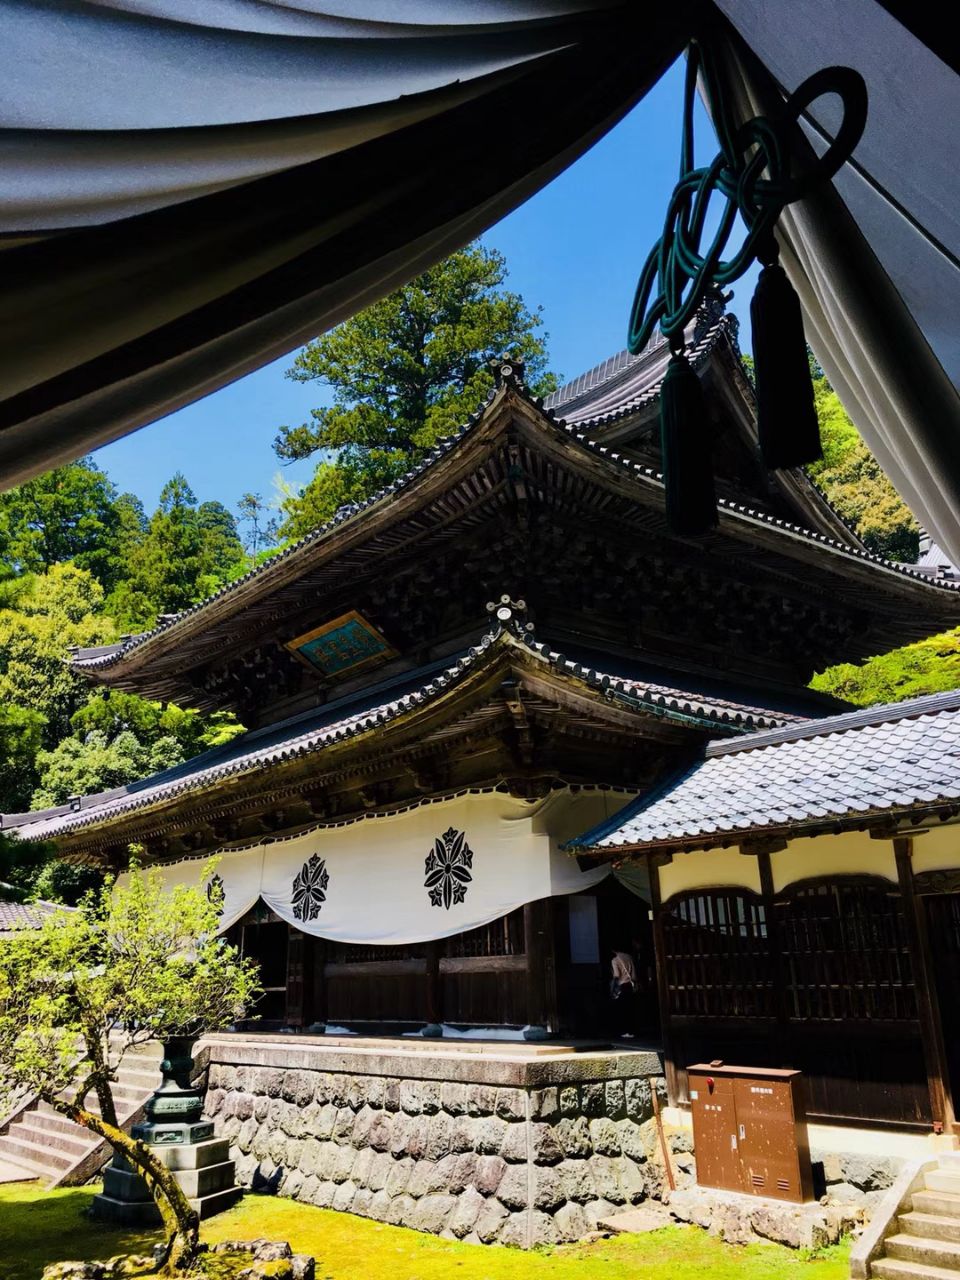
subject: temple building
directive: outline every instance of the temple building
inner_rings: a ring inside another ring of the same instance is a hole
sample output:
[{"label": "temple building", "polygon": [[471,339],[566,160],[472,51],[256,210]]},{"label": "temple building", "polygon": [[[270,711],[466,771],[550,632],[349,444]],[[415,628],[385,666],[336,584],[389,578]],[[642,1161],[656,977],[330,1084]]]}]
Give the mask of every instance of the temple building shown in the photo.
[{"label": "temple building", "polygon": [[[815,1092],[811,1115],[930,1127],[950,1120],[926,1054],[930,1017],[915,949],[910,860],[894,827],[902,815],[895,788],[881,789],[868,822],[883,831],[849,830],[831,806],[856,740],[856,777],[870,773],[897,716],[874,721],[806,688],[813,673],[839,661],[856,661],[960,623],[957,584],[871,555],[802,471],[766,473],[756,448],[755,405],[730,316],[707,309],[689,337],[711,418],[720,509],[717,529],[697,539],[672,536],[665,520],[657,434],[658,392],[670,352],[662,341],[607,361],[542,402],[528,393],[520,366],[505,360],[487,404],[407,475],[196,606],[120,643],[73,654],[73,667],[98,685],[205,710],[233,709],[248,730],[233,742],[145,780],[1,822],[17,838],[54,841],[62,855],[122,872],[134,843],[174,881],[196,877],[199,861],[217,853],[224,926],[263,966],[258,1030],[346,1028],[360,1034],[507,1028],[527,1038],[610,1036],[609,953],[618,946],[636,954],[644,996],[639,1029],[656,1045],[662,1024],[672,1101],[683,1103],[687,1062],[725,1056],[805,1066]],[[802,830],[770,764],[784,759],[805,806]]]}]

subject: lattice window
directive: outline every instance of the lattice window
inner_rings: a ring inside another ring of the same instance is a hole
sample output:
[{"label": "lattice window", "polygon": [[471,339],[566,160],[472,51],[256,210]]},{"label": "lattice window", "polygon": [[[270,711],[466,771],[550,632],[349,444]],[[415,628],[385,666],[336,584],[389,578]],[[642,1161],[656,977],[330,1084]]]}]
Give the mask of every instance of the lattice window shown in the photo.
[{"label": "lattice window", "polygon": [[363,945],[329,941],[326,944],[326,961],[330,963],[345,964],[421,959],[425,956],[425,947],[421,945],[402,944],[398,945]]},{"label": "lattice window", "polygon": [[796,887],[785,900],[776,903],[783,955],[786,1013],[793,1021],[916,1021],[917,1005],[905,918],[897,887],[882,880],[868,881],[837,878]]},{"label": "lattice window", "polygon": [[765,907],[759,897],[746,890],[716,889],[690,892],[669,901],[664,907],[662,919],[667,983],[671,1016],[713,1018],[773,1016],[772,964],[768,946]]},{"label": "lattice window", "polygon": [[446,939],[445,955],[449,958],[523,955],[525,950],[523,908],[520,908],[483,926]]}]

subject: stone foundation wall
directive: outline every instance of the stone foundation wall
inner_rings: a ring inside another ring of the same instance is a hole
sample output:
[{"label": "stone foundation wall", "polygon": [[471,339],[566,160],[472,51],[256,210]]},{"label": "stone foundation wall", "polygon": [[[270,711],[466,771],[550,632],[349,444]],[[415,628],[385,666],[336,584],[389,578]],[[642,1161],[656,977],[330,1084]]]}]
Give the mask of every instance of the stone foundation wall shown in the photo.
[{"label": "stone foundation wall", "polygon": [[471,1052],[372,1050],[322,1044],[271,1043],[253,1038],[225,1037],[210,1043],[210,1069],[206,1108],[218,1135],[229,1139],[240,1184],[269,1187],[290,1198],[448,1237],[525,1246],[578,1240],[594,1229],[598,1220],[662,1192],[663,1179],[652,1112],[651,1075],[663,1093],[656,1054],[537,1054],[528,1059]]}]

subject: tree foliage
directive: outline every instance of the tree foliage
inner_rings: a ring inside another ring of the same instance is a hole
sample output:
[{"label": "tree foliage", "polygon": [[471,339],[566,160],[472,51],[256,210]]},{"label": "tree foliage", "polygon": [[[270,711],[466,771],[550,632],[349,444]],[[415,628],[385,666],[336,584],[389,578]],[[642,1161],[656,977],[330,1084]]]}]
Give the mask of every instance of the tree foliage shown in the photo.
[{"label": "tree foliage", "polygon": [[806,468],[836,510],[853,526],[869,550],[893,560],[916,562],[920,535],[917,523],[855,428],[832,387],[822,372],[814,381],[815,401],[820,427],[824,458]]},{"label": "tree foliage", "polygon": [[379,302],[306,345],[287,374],[297,381],[318,383],[331,389],[332,404],[312,411],[309,422],[281,428],[274,446],[284,460],[305,458],[317,451],[325,452],[305,493],[285,503],[284,537],[298,537],[330,518],[341,505],[362,500],[400,475],[478,407],[494,383],[490,362],[508,353],[525,361],[527,382],[538,395],[556,389],[556,378],[546,371],[546,349],[539,309],[531,313],[519,295],[504,288],[507,264],[500,253],[475,244],[450,256]]},{"label": "tree foliage", "polygon": [[[197,1217],[171,1172],[147,1144],[130,1136],[118,1124],[112,1088],[122,1054],[138,1043],[225,1028],[243,1015],[260,993],[255,965],[217,935],[223,891],[206,889],[216,862],[203,866],[197,885],[167,889],[158,870],[141,871],[134,863],[124,887],[109,884],[85,899],[74,913],[57,913],[36,930],[24,931],[0,943],[0,1107],[24,1090],[34,1093],[64,1116],[104,1138],[139,1170],[151,1187],[166,1228],[168,1247],[166,1274],[181,1274],[190,1268],[198,1245]],[[99,1100],[99,1114],[87,1106],[91,1092]]]}]

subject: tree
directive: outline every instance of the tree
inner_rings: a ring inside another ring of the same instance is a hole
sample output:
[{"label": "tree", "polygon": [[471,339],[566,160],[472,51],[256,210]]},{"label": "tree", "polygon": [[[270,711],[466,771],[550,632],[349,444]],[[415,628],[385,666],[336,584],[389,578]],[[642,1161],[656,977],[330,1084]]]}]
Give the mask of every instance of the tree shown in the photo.
[{"label": "tree", "polygon": [[283,504],[288,518],[280,532],[295,538],[329,517],[344,503],[362,500],[401,474],[479,407],[494,381],[489,362],[508,353],[525,361],[527,382],[538,395],[554,390],[558,380],[546,371],[546,348],[540,311],[530,312],[519,295],[502,288],[507,275],[504,257],[476,243],[456,253],[379,302],[310,343],[298,355],[287,375],[297,381],[319,383],[332,389],[333,405],[313,410],[309,423],[281,428],[274,444],[282,460],[302,459],[321,449],[328,452],[302,497]]},{"label": "tree", "polygon": [[19,812],[27,809],[35,778],[35,759],[41,748],[45,719],[39,711],[26,707],[11,705],[0,705],[0,812]]},{"label": "tree", "polygon": [[814,380],[815,403],[820,425],[823,458],[806,468],[836,510],[851,523],[867,547],[876,553],[895,560],[915,562],[918,554],[919,529],[911,513],[863,441],[843,407],[838,396],[822,372]]},{"label": "tree", "polygon": [[[163,1274],[184,1274],[198,1253],[198,1218],[173,1175],[147,1144],[128,1135],[118,1124],[112,1087],[121,1055],[138,1043],[224,1028],[242,1016],[258,994],[256,965],[216,935],[223,902],[222,891],[204,889],[216,863],[204,866],[197,884],[165,891],[160,872],[132,866],[125,886],[109,884],[83,901],[76,913],[59,913],[34,931],[25,931],[0,944],[0,1094],[10,1098],[21,1090],[32,1092],[64,1116],[103,1138],[143,1174],[159,1208],[168,1239]],[[92,1092],[99,1102],[99,1114],[86,1106]]]},{"label": "tree", "polygon": [[158,507],[151,517],[145,531],[129,552],[127,574],[110,596],[106,606],[122,628],[143,629],[153,626],[159,614],[179,612],[207,597],[231,577],[233,566],[244,558],[233,515],[219,502],[198,503],[184,475],[178,471],[162,488]]},{"label": "tree", "polygon": [[106,642],[114,637],[110,620],[96,614],[103,604],[103,590],[91,574],[69,563],[55,565],[44,574],[31,575],[7,586],[5,601],[0,599],[0,706],[22,708],[39,714],[45,721],[42,734],[43,746],[51,748],[70,730],[70,717],[89,696],[89,687],[70,670],[65,660],[70,645],[88,646]]},{"label": "tree", "polygon": [[255,562],[259,554],[269,548],[277,541],[278,523],[276,517],[271,515],[269,505],[265,503],[261,494],[248,492],[242,495],[237,505],[239,514],[238,524],[245,526],[247,531],[243,540],[245,550]]},{"label": "tree", "polygon": [[115,486],[92,460],[84,459],[46,473],[0,495],[0,557],[19,574],[43,572],[58,563],[69,561],[90,572],[108,592],[115,584],[122,571],[121,545],[124,537],[124,511],[119,505]]},{"label": "tree", "polygon": [[858,705],[866,706],[960,688],[960,629],[956,629],[871,658],[860,664],[839,664],[814,677],[810,687]]}]

